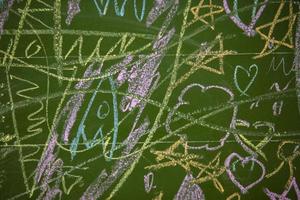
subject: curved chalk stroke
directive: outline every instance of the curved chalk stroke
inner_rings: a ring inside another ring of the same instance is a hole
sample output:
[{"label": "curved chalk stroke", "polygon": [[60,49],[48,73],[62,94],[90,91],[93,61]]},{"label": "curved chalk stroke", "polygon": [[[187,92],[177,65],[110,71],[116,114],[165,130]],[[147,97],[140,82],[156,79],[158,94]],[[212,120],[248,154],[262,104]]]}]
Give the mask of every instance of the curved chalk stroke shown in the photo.
[{"label": "curved chalk stroke", "polygon": [[189,199],[193,200],[214,199],[299,199],[299,191],[300,121],[300,5],[297,1],[191,0],[94,0],[86,1],[78,0],[56,1],[38,0],[0,0],[0,195],[0,199],[85,199]]}]

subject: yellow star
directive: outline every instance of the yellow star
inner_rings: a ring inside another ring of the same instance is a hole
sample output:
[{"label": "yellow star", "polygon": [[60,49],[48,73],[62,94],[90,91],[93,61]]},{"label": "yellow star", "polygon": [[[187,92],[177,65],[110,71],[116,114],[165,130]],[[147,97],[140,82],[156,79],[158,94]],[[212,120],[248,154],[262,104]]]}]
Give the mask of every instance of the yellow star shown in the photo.
[{"label": "yellow star", "polygon": [[[176,85],[177,85],[181,83],[187,79],[190,75],[195,73],[197,70],[202,69],[219,75],[223,75],[224,73],[224,57],[228,55],[234,55],[237,53],[236,52],[228,50],[224,50],[223,38],[221,34],[219,34],[215,39],[215,40],[207,44],[204,44],[203,48],[199,50],[195,60],[195,56],[191,57],[192,58],[187,59],[186,64],[192,67],[191,68],[191,69],[178,80],[175,84]],[[212,64],[215,60],[219,60],[219,64],[217,65]],[[219,50],[212,50],[216,48]]]},{"label": "yellow star", "polygon": [[[207,25],[209,25],[212,30],[214,30],[214,15],[215,15],[224,11],[223,7],[212,4],[212,0],[209,0],[209,4],[203,5],[204,4],[204,0],[200,0],[199,4],[196,6],[191,8],[191,12],[193,13],[194,17],[194,19],[187,24],[187,27],[193,24],[197,21],[200,21]],[[200,10],[202,10],[206,8],[210,9],[208,13],[204,13],[200,15]],[[210,22],[209,22],[205,19],[208,17],[210,17]]]},{"label": "yellow star", "polygon": [[[289,3],[289,15],[281,18],[279,18],[281,14],[285,4],[285,1],[281,1],[281,2],[273,20],[269,23],[263,25],[256,28],[256,32],[260,35],[262,39],[266,41],[264,47],[259,54],[253,58],[260,58],[269,54],[273,52],[280,47],[283,46],[293,49],[293,26],[295,22],[297,16],[298,15],[293,12],[293,3],[291,0]],[[280,40],[276,39],[273,35],[274,29],[277,24],[284,22],[284,21],[288,21],[288,28],[286,33],[282,39]],[[270,26],[268,34],[264,34],[261,30],[268,28]]]},{"label": "yellow star", "polygon": [[214,187],[220,191],[220,192],[224,192],[224,189],[221,183],[219,182],[218,177],[224,173],[225,171],[225,167],[221,165],[220,164],[220,155],[221,153],[219,152],[212,161],[210,161],[207,165],[202,163],[191,162],[191,165],[196,168],[200,170],[196,178],[193,182],[194,183],[199,184],[208,181],[212,181],[214,185]]},{"label": "yellow star", "polygon": [[[199,158],[199,156],[194,154],[189,154],[188,155],[186,142],[181,138],[165,150],[161,151],[152,151],[152,153],[156,155],[156,160],[160,163],[148,166],[144,168],[147,169],[153,169],[155,170],[163,168],[172,166],[176,166],[178,165],[185,169],[186,171],[190,171],[190,164],[191,160]],[[179,153],[174,151],[181,145],[184,147],[184,153]],[[161,162],[159,162],[166,159],[168,161]]]}]

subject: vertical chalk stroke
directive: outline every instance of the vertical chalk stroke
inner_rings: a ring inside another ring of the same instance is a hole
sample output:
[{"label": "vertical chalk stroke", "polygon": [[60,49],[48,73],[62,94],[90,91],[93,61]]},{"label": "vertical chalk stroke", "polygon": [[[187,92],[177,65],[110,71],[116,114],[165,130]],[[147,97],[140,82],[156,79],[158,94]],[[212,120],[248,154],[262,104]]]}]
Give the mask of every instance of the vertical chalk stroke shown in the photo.
[{"label": "vertical chalk stroke", "polygon": [[[54,23],[54,29],[53,42],[55,58],[57,63],[57,74],[58,76],[62,76],[63,71],[62,55],[62,51],[63,37],[61,31],[62,27],[61,29],[61,0],[55,0],[54,5],[54,11],[53,15]],[[58,80],[60,85],[62,84],[62,81],[60,79]]]},{"label": "vertical chalk stroke", "polygon": [[299,179],[300,131],[298,126],[300,109],[300,4],[296,1],[251,0],[246,3],[242,0],[186,0],[88,0],[54,0],[0,0],[0,198],[13,200],[22,199],[80,199],[84,200],[107,199],[189,199],[193,200],[216,199],[300,199]]},{"label": "vertical chalk stroke", "polygon": [[68,3],[68,12],[67,10],[68,15],[65,22],[68,25],[70,25],[72,21],[76,14],[77,15],[80,11],[80,0],[69,0]]},{"label": "vertical chalk stroke", "polygon": [[297,24],[295,38],[295,56],[293,65],[295,66],[296,79],[296,86],[297,94],[298,104],[299,114],[300,112],[300,16],[298,13],[297,20]]}]

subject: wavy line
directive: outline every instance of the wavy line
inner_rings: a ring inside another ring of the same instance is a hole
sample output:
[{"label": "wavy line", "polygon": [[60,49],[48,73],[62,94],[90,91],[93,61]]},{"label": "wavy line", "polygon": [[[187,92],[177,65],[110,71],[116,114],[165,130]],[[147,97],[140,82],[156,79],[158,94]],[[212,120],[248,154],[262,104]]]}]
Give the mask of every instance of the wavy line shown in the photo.
[{"label": "wavy line", "polygon": [[[33,123],[34,124],[29,125],[26,130],[32,134],[26,136],[22,138],[22,140],[33,137],[34,136],[40,134],[43,130],[44,129],[39,126],[42,125],[46,120],[47,119],[43,116],[44,117],[38,117],[38,116],[44,109],[44,104],[42,101],[38,101],[39,106],[40,105],[38,109],[32,112],[27,116],[27,120]],[[34,99],[34,98],[25,94],[26,93],[27,93],[38,90],[41,87],[35,83],[25,79],[18,77],[14,75],[10,75],[11,79],[15,79],[24,83],[29,84],[30,84],[30,86],[24,89],[20,90],[17,91],[16,94],[21,97],[25,98],[26,100],[30,100]]]}]

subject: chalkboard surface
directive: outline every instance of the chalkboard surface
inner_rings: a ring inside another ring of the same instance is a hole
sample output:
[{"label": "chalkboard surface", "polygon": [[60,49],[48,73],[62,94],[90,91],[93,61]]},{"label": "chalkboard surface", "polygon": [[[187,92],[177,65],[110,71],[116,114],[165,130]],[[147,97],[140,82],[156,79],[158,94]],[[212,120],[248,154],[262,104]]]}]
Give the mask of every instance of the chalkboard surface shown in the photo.
[{"label": "chalkboard surface", "polygon": [[80,199],[84,200],[105,199],[179,199],[203,200],[266,199],[300,199],[300,30],[299,1],[293,0],[101,0],[1,0],[0,5],[0,150],[0,199]]}]

